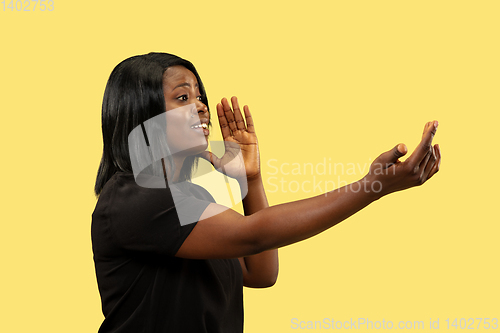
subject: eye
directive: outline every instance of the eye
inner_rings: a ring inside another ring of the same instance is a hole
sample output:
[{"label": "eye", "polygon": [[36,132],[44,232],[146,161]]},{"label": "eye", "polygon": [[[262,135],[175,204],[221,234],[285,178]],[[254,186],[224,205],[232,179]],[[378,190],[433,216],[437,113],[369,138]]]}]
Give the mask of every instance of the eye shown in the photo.
[{"label": "eye", "polygon": [[202,96],[201,95],[196,97],[198,98],[197,99],[200,101],[202,101]]},{"label": "eye", "polygon": [[186,101],[188,100],[188,96],[185,94],[183,95],[182,95],[176,98],[177,99],[182,101]]}]

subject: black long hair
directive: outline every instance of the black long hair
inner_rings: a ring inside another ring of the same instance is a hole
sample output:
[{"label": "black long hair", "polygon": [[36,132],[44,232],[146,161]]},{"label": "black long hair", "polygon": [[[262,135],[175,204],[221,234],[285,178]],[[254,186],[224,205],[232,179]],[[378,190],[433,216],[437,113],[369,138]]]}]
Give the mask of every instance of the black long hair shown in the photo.
[{"label": "black long hair", "polygon": [[[200,77],[193,64],[186,60],[174,55],[166,53],[150,53],[143,55],[133,56],[119,63],[113,70],[108,80],[103,97],[102,114],[103,153],[98,170],[94,190],[96,197],[100,194],[107,181],[118,171],[132,172],[132,167],[128,144],[128,136],[133,129],[149,119],[167,111],[163,91],[163,75],[168,67],[180,65],[191,71],[197,79],[203,103],[208,107],[208,101],[205,89]],[[179,181],[190,180],[193,169],[197,166],[198,157],[191,156],[186,158],[179,175]]]}]

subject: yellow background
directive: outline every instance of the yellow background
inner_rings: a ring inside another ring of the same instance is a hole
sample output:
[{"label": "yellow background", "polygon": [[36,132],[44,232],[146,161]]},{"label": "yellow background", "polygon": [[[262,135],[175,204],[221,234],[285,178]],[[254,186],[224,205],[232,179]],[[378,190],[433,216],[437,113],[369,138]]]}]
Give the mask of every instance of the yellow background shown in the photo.
[{"label": "yellow background", "polygon": [[[245,290],[245,332],[292,332],[292,317],[305,322],[333,318],[341,321],[362,317],[374,321],[425,321],[440,319],[440,330],[445,330],[445,318],[500,318],[498,187],[499,61],[500,5],[498,1],[254,1],[245,3],[232,1],[56,1],[53,12],[20,12],[0,9],[1,46],[0,67],[0,106],[2,113],[2,229],[0,240],[2,254],[0,332],[96,332],[103,318],[94,272],[90,238],[91,214],[95,205],[93,186],[102,150],[100,115],[104,87],[113,67],[129,56],[155,51],[170,52],[193,61],[206,85],[211,109],[220,98],[235,95],[251,107],[261,148],[263,175],[269,190],[270,159],[278,160],[273,165],[310,162],[355,163],[365,164],[401,141],[412,151],[418,144],[425,122],[436,119],[441,123],[434,141],[441,145],[443,158],[440,172],[424,186],[385,197],[327,232],[280,250],[280,274],[276,286],[266,290]],[[276,191],[267,195],[272,205],[307,197],[314,193]],[[276,175],[287,182],[312,180],[312,175]],[[330,175],[334,180],[355,181],[364,174]]]}]

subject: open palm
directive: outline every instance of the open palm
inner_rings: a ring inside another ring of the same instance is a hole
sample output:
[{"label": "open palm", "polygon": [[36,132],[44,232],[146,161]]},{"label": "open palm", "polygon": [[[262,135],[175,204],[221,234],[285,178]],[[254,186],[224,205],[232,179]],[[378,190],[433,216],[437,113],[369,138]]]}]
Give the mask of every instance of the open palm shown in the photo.
[{"label": "open palm", "polygon": [[238,179],[249,179],[260,174],[260,162],[258,144],[252,118],[248,106],[245,105],[243,109],[245,116],[244,120],[236,97],[231,97],[232,109],[226,98],[221,99],[221,103],[217,104],[217,113],[221,130],[225,145],[225,154],[220,158],[208,151],[203,152],[199,156],[209,161],[216,169],[230,177]]}]

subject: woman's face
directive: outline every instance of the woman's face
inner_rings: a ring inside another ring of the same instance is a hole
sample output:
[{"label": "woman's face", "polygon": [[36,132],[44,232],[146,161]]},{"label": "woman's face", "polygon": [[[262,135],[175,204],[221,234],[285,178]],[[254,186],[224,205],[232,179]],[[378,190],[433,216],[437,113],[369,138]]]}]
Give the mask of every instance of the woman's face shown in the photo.
[{"label": "woman's face", "polygon": [[209,133],[208,127],[209,117],[207,106],[201,102],[201,97],[197,80],[194,74],[189,70],[182,66],[173,66],[166,69],[163,79],[163,90],[166,106],[166,114],[167,118],[166,125],[167,142],[172,153],[177,155],[188,156],[200,153],[206,149],[208,144],[207,140]]}]

